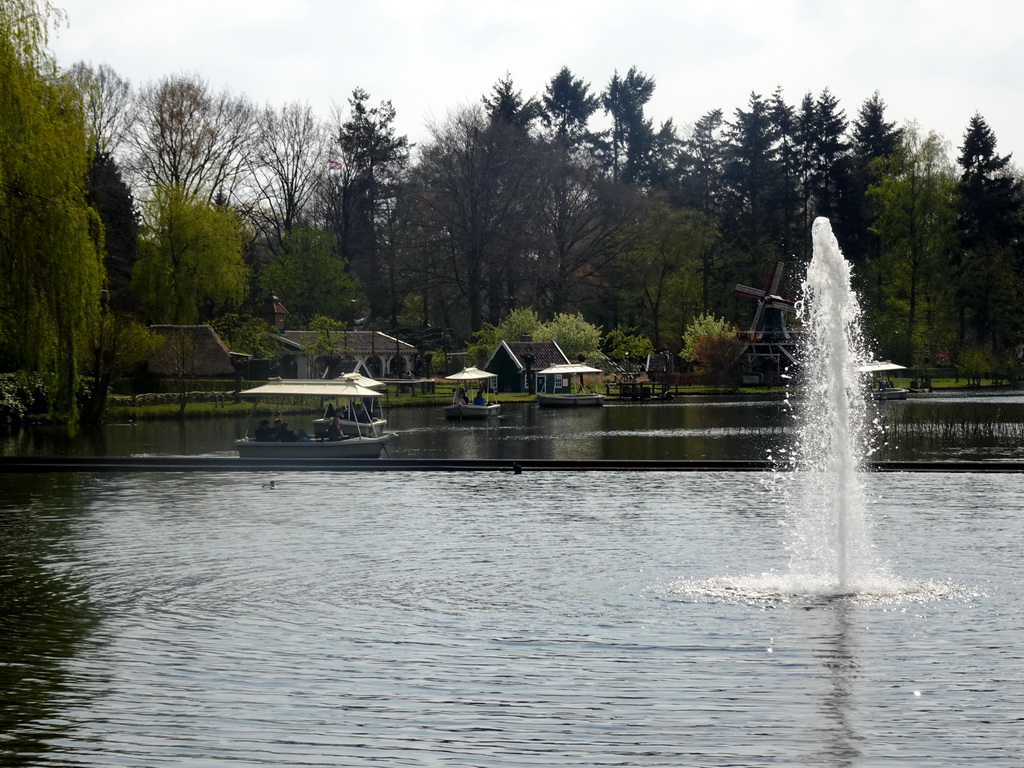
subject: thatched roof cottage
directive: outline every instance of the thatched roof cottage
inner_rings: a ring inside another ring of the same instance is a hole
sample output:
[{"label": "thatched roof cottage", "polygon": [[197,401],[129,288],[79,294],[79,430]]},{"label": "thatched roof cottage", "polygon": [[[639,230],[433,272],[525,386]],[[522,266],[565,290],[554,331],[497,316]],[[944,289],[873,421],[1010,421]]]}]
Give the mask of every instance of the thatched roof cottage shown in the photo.
[{"label": "thatched roof cottage", "polygon": [[182,376],[194,378],[203,377],[234,376],[236,371],[235,362],[249,356],[230,352],[210,325],[153,325],[151,330],[163,337],[163,344],[147,363],[147,370],[151,375],[163,377],[175,377]]}]

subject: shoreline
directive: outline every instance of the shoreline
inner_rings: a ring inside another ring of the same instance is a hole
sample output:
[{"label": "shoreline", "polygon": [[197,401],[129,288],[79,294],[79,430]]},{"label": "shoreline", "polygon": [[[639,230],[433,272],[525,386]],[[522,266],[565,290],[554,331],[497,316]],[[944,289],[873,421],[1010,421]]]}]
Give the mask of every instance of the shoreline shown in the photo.
[{"label": "shoreline", "polygon": [[[112,395],[101,425],[182,419],[245,417],[253,410],[252,403],[237,398],[234,391],[219,392],[195,391],[186,394],[185,414],[180,413],[180,393],[152,393],[136,396]],[[653,396],[644,398],[606,395],[606,406],[651,405],[667,405],[698,401],[709,402],[770,402],[796,398],[784,389],[757,390],[750,388],[727,390],[719,388],[704,388],[681,392],[674,392],[668,397]],[[1004,398],[1024,396],[1024,388],[1002,385],[985,387],[940,387],[929,390],[910,390],[906,400]],[[450,397],[440,394],[398,395],[389,391],[383,406],[385,410],[413,408],[441,408],[450,403]],[[0,434],[25,426],[60,424],[44,415],[34,415],[18,422],[0,425]],[[535,395],[525,393],[498,393],[496,400],[502,405],[535,404]],[[310,414],[320,410],[299,405],[282,408],[259,407],[253,415],[281,413]]]}]

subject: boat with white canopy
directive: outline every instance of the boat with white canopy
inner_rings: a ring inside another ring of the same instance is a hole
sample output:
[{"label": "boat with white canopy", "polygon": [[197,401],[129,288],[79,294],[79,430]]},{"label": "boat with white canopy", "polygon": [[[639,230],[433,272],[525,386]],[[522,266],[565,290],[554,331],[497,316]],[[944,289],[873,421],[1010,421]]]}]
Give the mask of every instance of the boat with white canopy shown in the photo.
[{"label": "boat with white canopy", "polygon": [[[453,402],[442,409],[446,419],[483,419],[499,415],[501,405],[495,402],[497,375],[474,367],[467,367],[446,377],[445,380],[458,383],[453,392]],[[477,396],[471,399],[465,389],[477,381]]]},{"label": "boat with white canopy", "polygon": [[[539,371],[537,375],[545,378],[544,391],[538,390],[536,397],[538,405],[544,407],[590,407],[603,405],[605,396],[600,393],[586,390],[583,377],[587,374],[603,374],[602,370],[582,363],[553,365]],[[573,376],[579,376],[579,387],[573,387]],[[568,387],[568,391],[562,392],[556,391],[561,387]]]},{"label": "boat with white canopy", "polygon": [[351,379],[342,378],[329,380],[278,380],[238,393],[243,397],[254,399],[253,415],[261,399],[283,400],[309,398],[327,399],[336,403],[343,403],[349,412],[357,415],[357,435],[347,435],[341,432],[339,419],[323,436],[308,436],[303,428],[293,433],[281,418],[273,428],[265,418],[251,436],[248,432],[233,444],[242,458],[378,458],[392,435],[375,430],[370,417],[374,404],[383,395],[378,391],[364,386]]},{"label": "boat with white canopy", "polygon": [[904,366],[887,361],[883,362],[873,362],[859,366],[858,370],[868,378],[867,396],[871,399],[878,400],[899,400],[906,399],[909,393],[909,389],[895,387],[888,376],[893,371],[907,370]]},{"label": "boat with white canopy", "polygon": [[[315,437],[326,438],[334,418],[338,419],[342,433],[351,436],[358,436],[368,432],[375,435],[383,433],[387,423],[381,404],[382,397],[364,401],[365,408],[353,408],[347,403],[339,403],[329,400],[322,417],[313,421]],[[384,392],[388,386],[384,383],[355,372],[344,374],[337,379],[353,382],[363,387]]]}]

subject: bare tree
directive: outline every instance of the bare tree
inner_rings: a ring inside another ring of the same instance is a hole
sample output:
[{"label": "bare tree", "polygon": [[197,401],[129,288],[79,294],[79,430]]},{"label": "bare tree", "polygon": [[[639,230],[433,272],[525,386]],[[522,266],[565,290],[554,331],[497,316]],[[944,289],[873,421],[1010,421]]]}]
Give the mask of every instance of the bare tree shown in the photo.
[{"label": "bare tree", "polygon": [[81,95],[86,123],[87,139],[93,154],[114,156],[123,145],[132,128],[133,115],[132,88],[129,81],[121,77],[106,63],[94,68],[91,63],[75,62],[65,73]]},{"label": "bare tree", "polygon": [[538,303],[549,317],[568,310],[585,286],[596,277],[635,236],[634,227],[639,200],[635,191],[613,184],[595,163],[573,158],[561,144],[551,144],[536,198],[536,243],[538,262]]},{"label": "bare tree", "polygon": [[257,114],[258,138],[250,157],[251,179],[255,198],[252,218],[257,228],[271,243],[272,248],[282,242],[285,236],[296,226],[309,223],[310,213],[308,209],[317,189],[323,185],[328,171],[329,151],[327,128],[308,105],[295,102],[276,110],[268,106]]},{"label": "bare tree", "polygon": [[369,317],[376,319],[390,318],[392,323],[396,321],[401,298],[397,293],[395,265],[397,223],[397,201],[405,181],[410,147],[406,136],[398,134],[394,125],[396,113],[390,101],[383,101],[376,107],[369,106],[369,93],[356,87],[348,101],[349,109],[347,118],[337,112],[334,130],[336,143],[332,148],[334,169],[322,191],[320,209],[325,226],[335,235],[340,256],[347,260],[353,273],[362,283],[369,306]]},{"label": "bare tree", "polygon": [[138,185],[151,190],[161,186],[176,187],[186,194],[208,202],[234,200],[248,167],[256,135],[256,109],[247,98],[234,96],[225,90],[218,94],[212,93],[207,83],[197,76],[176,75],[145,85],[139,92],[137,100],[137,120],[129,141],[131,156],[130,166]]},{"label": "bare tree", "polygon": [[449,117],[446,123],[430,127],[432,141],[423,149],[416,195],[417,223],[429,248],[449,256],[448,274],[467,304],[469,329],[476,331],[487,321],[496,323],[507,309],[509,287],[520,277],[515,270],[523,250],[522,234],[527,231],[526,218],[531,207],[536,155],[526,136],[507,125],[490,121],[480,107],[469,107]]}]

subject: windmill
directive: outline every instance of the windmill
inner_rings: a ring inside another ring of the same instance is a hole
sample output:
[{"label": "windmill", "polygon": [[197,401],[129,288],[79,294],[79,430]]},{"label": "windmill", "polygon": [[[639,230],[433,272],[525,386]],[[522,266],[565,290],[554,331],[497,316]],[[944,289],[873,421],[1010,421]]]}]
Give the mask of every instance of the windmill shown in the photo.
[{"label": "windmill", "polygon": [[749,330],[745,335],[746,346],[743,353],[747,360],[749,369],[764,374],[775,375],[795,363],[795,350],[796,334],[788,329],[786,323],[787,315],[796,313],[795,301],[783,298],[778,292],[783,273],[784,262],[776,261],[763,290],[738,283],[733,291],[736,295],[757,300],[757,307]]},{"label": "windmill", "polygon": [[738,283],[734,290],[735,294],[756,300],[758,304],[749,332],[754,338],[762,338],[766,335],[787,335],[786,314],[795,314],[795,302],[781,297],[778,292],[783,272],[783,262],[776,261],[763,290]]}]

